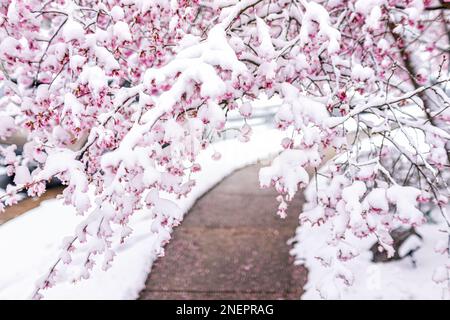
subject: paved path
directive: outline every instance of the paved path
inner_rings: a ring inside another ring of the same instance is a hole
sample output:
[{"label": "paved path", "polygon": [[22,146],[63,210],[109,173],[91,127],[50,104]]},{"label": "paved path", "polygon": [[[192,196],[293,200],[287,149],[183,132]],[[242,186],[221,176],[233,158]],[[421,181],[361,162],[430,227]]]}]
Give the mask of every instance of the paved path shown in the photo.
[{"label": "paved path", "polygon": [[301,296],[307,273],[303,267],[295,266],[289,254],[290,247],[285,243],[294,235],[297,225],[302,199],[298,199],[291,205],[287,219],[281,219],[275,214],[277,205],[276,194],[273,190],[261,190],[258,186],[258,172],[260,164],[242,169],[227,178],[200,199],[189,212],[180,226],[174,230],[173,238],[166,248],[166,256],[155,262],[145,288],[141,293],[140,299],[297,299]]}]

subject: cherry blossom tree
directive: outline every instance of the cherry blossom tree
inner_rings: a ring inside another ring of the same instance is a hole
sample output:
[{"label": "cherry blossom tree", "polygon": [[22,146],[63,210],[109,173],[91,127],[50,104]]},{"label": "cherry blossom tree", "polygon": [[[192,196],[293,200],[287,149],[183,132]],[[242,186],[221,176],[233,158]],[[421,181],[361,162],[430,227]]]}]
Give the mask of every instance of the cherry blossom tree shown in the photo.
[{"label": "cherry blossom tree", "polygon": [[[446,207],[449,195],[450,101],[448,96],[450,35],[449,20],[450,2],[434,0],[149,0],[0,0],[0,73],[4,94],[0,106],[0,138],[8,139],[18,131],[26,131],[27,141],[19,156],[14,145],[0,148],[1,160],[15,180],[0,197],[0,210],[17,202],[19,192],[26,190],[31,197],[43,195],[48,180],[58,178],[66,187],[61,198],[86,218],[71,237],[64,240],[60,256],[39,282],[33,297],[40,298],[43,290],[55,284],[59,268],[72,263],[72,255],[81,247],[85,248],[79,279],[87,278],[95,263],[107,269],[114,260],[113,245],[125,241],[131,231],[127,221],[138,209],[147,208],[155,215],[152,227],[158,238],[154,251],[162,256],[172,228],[183,218],[175,202],[167,196],[185,197],[195,184],[195,172],[202,169],[196,162],[197,154],[223,133],[229,111],[237,109],[245,119],[252,116],[252,102],[264,94],[269,97],[278,96],[283,102],[275,115],[275,125],[287,135],[280,143],[284,149],[269,166],[260,171],[261,187],[275,187],[279,195],[279,215],[284,218],[289,203],[300,190],[310,184],[314,193],[300,215],[301,223],[312,225],[329,224],[329,237],[319,258],[335,277],[350,285],[353,277],[343,263],[359,253],[345,242],[349,234],[362,238],[375,234],[381,249],[393,256],[391,231],[398,226],[413,227],[426,222],[425,206],[438,207],[449,228],[445,231],[449,241],[438,246],[439,253],[449,255],[450,225]],[[450,286],[450,262],[437,268],[433,280]],[[252,129],[246,123],[239,132],[239,141],[250,140]],[[334,288],[323,287],[323,297],[333,297]]]}]

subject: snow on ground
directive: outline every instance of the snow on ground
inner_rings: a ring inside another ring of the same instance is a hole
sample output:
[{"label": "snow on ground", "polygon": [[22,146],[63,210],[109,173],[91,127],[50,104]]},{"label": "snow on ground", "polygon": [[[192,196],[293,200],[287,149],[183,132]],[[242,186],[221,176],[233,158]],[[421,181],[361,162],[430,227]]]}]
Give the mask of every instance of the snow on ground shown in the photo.
[{"label": "snow on ground", "polygon": [[[428,223],[417,228],[417,232],[424,237],[422,247],[414,255],[416,266],[413,265],[411,258],[407,257],[401,260],[385,263],[375,263],[371,261],[372,253],[368,250],[375,242],[374,238],[362,240],[355,237],[346,238],[350,244],[360,249],[361,254],[344,264],[354,273],[354,283],[350,286],[343,285],[341,280],[332,278],[328,268],[323,267],[316,256],[325,240],[325,235],[330,235],[327,224],[317,227],[298,227],[295,238],[296,243],[291,252],[296,258],[298,264],[303,264],[309,270],[308,279],[302,299],[321,299],[320,294],[316,288],[324,282],[334,281],[335,285],[341,289],[341,299],[438,299],[447,298],[446,293],[448,289],[444,289],[431,280],[436,267],[444,265],[447,260],[447,256],[436,253],[434,247],[439,240],[446,241],[448,235],[440,230],[447,230],[443,222]],[[433,217],[437,221],[441,220],[437,214]]]},{"label": "snow on ground", "polygon": [[[423,236],[423,242],[421,248],[414,254],[416,267],[408,257],[401,260],[387,263],[372,263],[372,252],[368,251],[376,241],[375,236],[364,239],[357,238],[346,232],[346,239],[349,245],[358,249],[360,255],[344,263],[345,267],[349,268],[354,276],[353,285],[349,286],[344,285],[342,280],[333,279],[329,268],[324,267],[320,261],[316,258],[319,252],[324,252],[327,238],[330,234],[329,223],[311,228],[309,224],[304,226],[299,226],[293,239],[295,245],[291,252],[296,258],[296,263],[304,265],[309,271],[308,279],[302,299],[320,299],[321,297],[317,288],[326,283],[340,289],[340,297],[346,299],[449,299],[450,293],[449,289],[436,284],[432,279],[435,269],[449,262],[447,255],[438,254],[435,250],[435,245],[440,241],[446,243],[448,235],[444,232],[447,228],[437,209],[432,214],[434,223],[428,223],[417,228],[417,232]],[[401,132],[397,131],[393,134],[397,143],[406,148],[411,148],[409,142]],[[412,135],[414,142],[420,150],[425,150],[428,146],[424,143],[423,134]],[[315,184],[311,184],[304,193],[307,201],[311,202],[315,193]],[[359,151],[371,150],[369,140],[364,140],[360,145]],[[372,138],[371,142],[382,143]],[[326,180],[322,180],[322,184],[326,185]],[[339,158],[346,158],[345,153]],[[351,130],[351,122],[348,130]]]},{"label": "snow on ground", "polygon": [[[31,296],[36,282],[56,260],[63,237],[72,235],[82,217],[76,216],[74,208],[63,206],[59,200],[50,200],[42,203],[40,207],[32,210],[0,227],[0,299],[26,299]],[[151,220],[148,210],[134,214],[130,224],[134,231],[125,244],[116,250],[117,254],[111,268],[106,273],[95,266],[90,279],[73,284],[69,282],[63,282],[43,292],[46,299],[136,299],[144,284],[155,258],[152,248],[155,236],[150,232]],[[197,174],[197,184],[188,197],[177,202],[183,211],[187,212],[197,199],[225,177],[237,169],[256,162],[278,152],[281,148],[280,143],[282,133],[275,129],[254,128],[258,132],[251,141],[245,144],[232,140],[217,142],[198,157],[203,170]],[[221,152],[222,158],[218,161],[212,161],[211,156],[216,151]]]}]

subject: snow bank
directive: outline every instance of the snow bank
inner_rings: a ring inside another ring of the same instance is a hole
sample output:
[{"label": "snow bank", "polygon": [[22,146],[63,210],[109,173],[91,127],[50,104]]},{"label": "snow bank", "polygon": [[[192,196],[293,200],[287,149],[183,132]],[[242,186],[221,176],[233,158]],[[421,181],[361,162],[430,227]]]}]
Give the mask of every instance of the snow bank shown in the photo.
[{"label": "snow bank", "polygon": [[[328,269],[324,267],[317,257],[318,253],[322,251],[325,238],[330,233],[324,229],[330,226],[326,224],[319,227],[298,227],[295,238],[296,243],[291,252],[296,258],[298,264],[302,264],[309,270],[308,279],[302,299],[322,299],[317,288],[324,284],[333,285],[341,289],[340,295],[341,299],[390,299],[439,299],[446,298],[445,291],[432,280],[434,270],[439,266],[445,264],[447,257],[435,251],[435,244],[447,239],[446,234],[440,230],[446,230],[444,223],[428,223],[417,228],[417,232],[423,236],[423,242],[421,248],[414,252],[415,266],[411,258],[407,257],[401,260],[385,263],[375,263],[371,261],[373,253],[368,250],[377,240],[373,237],[359,239],[350,236],[347,240],[349,244],[360,249],[360,255],[346,262],[345,266],[354,274],[354,280],[351,286],[344,286],[341,280],[333,278]],[[436,219],[440,218],[436,214]]]},{"label": "snow bank", "polygon": [[[0,299],[30,299],[36,281],[47,271],[58,255],[62,239],[73,234],[74,230],[83,217],[76,216],[74,208],[63,206],[59,200],[44,201],[41,206],[32,210],[0,227],[0,257],[2,266],[0,276]],[[155,237],[151,232],[151,215],[147,210],[134,214],[130,224],[134,232],[120,248],[111,268],[106,272],[95,266],[90,279],[73,284],[66,281],[58,284],[52,288],[43,292],[46,299],[136,299],[143,288],[155,257],[151,250]],[[183,211],[187,212],[199,197],[235,170],[265,158],[281,150],[280,142],[283,134],[277,130],[269,130],[261,128],[254,128],[258,132],[251,141],[245,144],[233,140],[217,142],[199,156],[198,161],[203,169],[197,175],[197,184],[188,197],[178,202]],[[216,151],[222,154],[220,161],[212,161],[211,157]]]}]

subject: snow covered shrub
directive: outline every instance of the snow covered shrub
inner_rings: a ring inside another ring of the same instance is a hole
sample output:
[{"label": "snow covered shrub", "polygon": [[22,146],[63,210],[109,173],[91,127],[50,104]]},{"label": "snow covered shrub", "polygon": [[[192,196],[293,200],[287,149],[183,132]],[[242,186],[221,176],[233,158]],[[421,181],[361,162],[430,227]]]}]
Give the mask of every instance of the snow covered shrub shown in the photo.
[{"label": "snow covered shrub", "polygon": [[[0,138],[9,137],[16,129],[26,130],[28,139],[21,156],[16,155],[14,146],[0,149],[4,164],[16,180],[0,198],[0,209],[16,202],[17,193],[26,189],[31,196],[40,196],[45,190],[45,182],[57,176],[66,186],[62,198],[86,218],[72,238],[65,240],[60,258],[38,284],[34,297],[39,299],[42,290],[53,285],[58,268],[71,262],[71,254],[81,243],[89,245],[80,277],[86,278],[97,260],[107,269],[114,257],[113,241],[123,242],[132,231],[127,224],[133,212],[144,207],[151,208],[155,218],[152,229],[159,236],[157,252],[163,255],[163,246],[170,238],[170,228],[179,223],[181,216],[176,204],[168,199],[167,194],[184,197],[195,184],[195,172],[201,169],[196,163],[197,154],[223,131],[228,111],[237,108],[244,117],[252,117],[251,101],[263,93],[283,99],[276,116],[276,126],[287,134],[281,143],[285,150],[260,175],[261,186],[275,188],[279,194],[279,215],[284,217],[289,202],[300,189],[311,183],[316,191],[313,201],[308,203],[300,217],[303,224],[330,224],[326,255],[320,257],[338,278],[351,285],[351,276],[342,262],[359,254],[344,241],[349,234],[359,237],[376,236],[381,249],[393,254],[391,231],[399,225],[414,226],[426,222],[418,204],[428,202],[438,207],[447,222],[450,109],[447,85],[449,74],[448,2],[433,0],[316,0],[241,0],[163,0],[63,0],[42,2],[37,0],[0,0],[0,76],[6,93],[1,101]],[[438,282],[450,281],[449,264],[440,267]],[[240,140],[244,142],[250,138],[251,128],[246,125],[241,129]],[[31,172],[26,168],[31,161],[38,167]],[[449,254],[448,242],[439,252]]]}]

